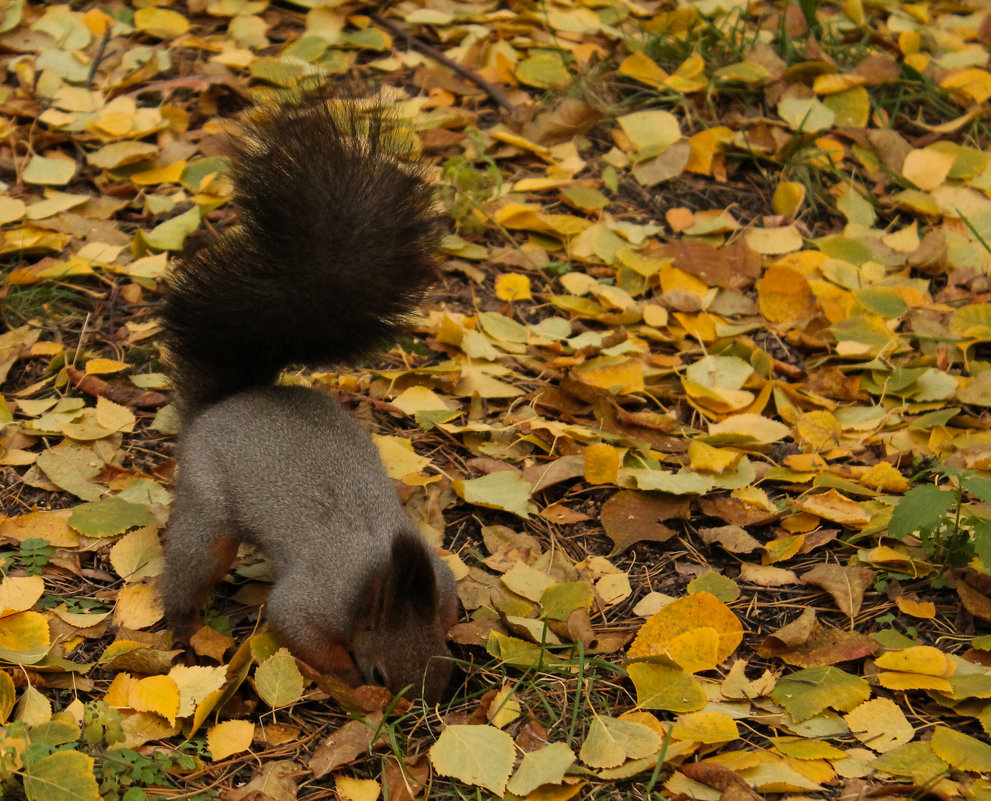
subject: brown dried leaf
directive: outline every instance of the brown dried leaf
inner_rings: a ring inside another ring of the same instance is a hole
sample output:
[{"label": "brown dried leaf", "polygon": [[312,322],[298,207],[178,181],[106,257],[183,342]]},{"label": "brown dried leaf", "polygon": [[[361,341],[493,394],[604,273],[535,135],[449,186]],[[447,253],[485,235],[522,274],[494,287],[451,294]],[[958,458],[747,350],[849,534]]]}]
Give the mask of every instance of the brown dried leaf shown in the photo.
[{"label": "brown dried leaf", "polygon": [[865,591],[873,581],[874,571],[865,567],[842,566],[834,563],[818,565],[801,576],[805,582],[819,586],[832,596],[840,610],[844,612],[852,621],[858,614],[862,604]]},{"label": "brown dried leaf", "polygon": [[642,541],[664,542],[677,535],[676,531],[659,522],[673,518],[688,519],[690,502],[686,497],[624,490],[614,494],[603,504],[600,519],[606,534],[614,544],[610,555],[615,555],[624,551],[634,543]]}]

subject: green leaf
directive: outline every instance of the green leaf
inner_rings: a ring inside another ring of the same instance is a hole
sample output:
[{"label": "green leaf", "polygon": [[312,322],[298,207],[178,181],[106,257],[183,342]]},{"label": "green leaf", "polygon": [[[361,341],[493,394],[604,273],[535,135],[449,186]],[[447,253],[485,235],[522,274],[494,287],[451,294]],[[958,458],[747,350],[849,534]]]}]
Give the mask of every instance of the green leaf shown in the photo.
[{"label": "green leaf", "polygon": [[24,782],[24,790],[29,801],[101,801],[97,783],[93,773],[94,759],[78,751],[59,751],[32,763],[25,771]]},{"label": "green leaf", "polygon": [[301,698],[304,687],[304,680],[295,661],[286,648],[281,648],[256,668],[254,680],[255,688],[261,698],[273,708],[280,708],[296,702]]},{"label": "green leaf", "polygon": [[25,183],[44,185],[63,185],[69,183],[76,171],[76,163],[74,159],[54,158],[48,158],[35,155],[24,169],[22,178]]},{"label": "green leaf", "polygon": [[979,559],[983,566],[985,573],[991,574],[991,521],[987,520],[981,520],[973,524],[972,529],[972,533],[974,548],[974,554]]},{"label": "green leaf", "polygon": [[562,621],[567,620],[572,611],[579,608],[589,608],[594,600],[594,594],[591,584],[585,581],[577,581],[550,585],[543,592],[539,600],[544,616],[550,619]]},{"label": "green leaf", "polygon": [[771,693],[771,697],[785,708],[796,722],[800,722],[808,719],[831,707],[838,711],[849,711],[870,698],[870,686],[865,680],[833,666],[826,666],[799,671],[781,678]]},{"label": "green leaf", "polygon": [[706,705],[706,698],[704,689],[695,677],[687,673],[665,657],[651,657],[650,661],[639,661],[628,665],[627,672],[636,689],[637,703],[640,708],[662,710],[678,713],[699,711]]},{"label": "green leaf", "polygon": [[510,471],[500,471],[472,480],[457,480],[452,483],[456,494],[467,502],[480,506],[507,511],[527,519],[531,511],[531,488],[517,473]]},{"label": "green leaf", "polygon": [[888,531],[890,536],[900,539],[916,531],[932,529],[942,521],[955,501],[955,496],[952,491],[943,489],[934,484],[929,484],[910,489],[903,497],[893,511]]},{"label": "green leaf", "polygon": [[150,525],[154,523],[155,519],[147,507],[124,500],[115,496],[93,502],[81,504],[73,509],[69,522],[70,526],[81,534],[91,537],[105,537],[117,535],[135,527]]},{"label": "green leaf", "polygon": [[572,78],[560,54],[549,51],[536,51],[533,55],[521,61],[516,68],[516,76],[522,83],[541,89],[548,89],[565,86],[571,82]]},{"label": "green leaf", "polygon": [[961,484],[964,489],[984,503],[991,504],[991,479],[984,478],[979,476],[968,475],[961,478]]},{"label": "green leaf", "polygon": [[195,206],[185,212],[163,222],[148,232],[141,232],[141,244],[149,248],[159,251],[163,250],[176,251],[182,248],[187,236],[198,228],[202,217],[202,211]]}]

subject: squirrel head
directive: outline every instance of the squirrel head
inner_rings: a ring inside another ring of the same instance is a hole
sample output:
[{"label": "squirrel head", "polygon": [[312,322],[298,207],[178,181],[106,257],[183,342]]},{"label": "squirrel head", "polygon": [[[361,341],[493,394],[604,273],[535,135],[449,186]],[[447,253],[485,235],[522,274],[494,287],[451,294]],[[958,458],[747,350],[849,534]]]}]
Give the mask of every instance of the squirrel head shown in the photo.
[{"label": "squirrel head", "polygon": [[453,668],[446,640],[447,630],[457,621],[457,598],[450,580],[451,589],[442,597],[435,566],[424,542],[417,535],[403,532],[394,538],[389,563],[370,578],[357,607],[352,646],[355,661],[366,682],[385,686],[395,694],[409,687],[406,697],[421,697],[429,703],[439,702],[448,686]]}]

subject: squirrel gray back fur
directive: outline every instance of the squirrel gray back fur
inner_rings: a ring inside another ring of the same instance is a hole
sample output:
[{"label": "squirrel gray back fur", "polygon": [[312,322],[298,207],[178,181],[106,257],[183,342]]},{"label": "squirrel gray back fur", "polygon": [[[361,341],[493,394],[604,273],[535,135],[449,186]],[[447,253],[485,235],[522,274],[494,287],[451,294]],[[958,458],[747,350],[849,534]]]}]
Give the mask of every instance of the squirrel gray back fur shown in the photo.
[{"label": "squirrel gray back fur", "polygon": [[[387,568],[396,532],[419,533],[402,507],[370,438],[334,400],[306,387],[270,386],[243,391],[210,407],[190,421],[180,445],[177,504],[194,499],[193,513],[223,499],[223,516],[242,539],[263,549],[270,561],[276,581],[290,580],[297,591],[288,603],[292,616],[303,621],[317,612],[320,619],[339,631],[347,630],[360,610],[342,600],[340,587],[362,587],[368,573]],[[441,597],[455,591],[450,570],[431,552]],[[293,546],[301,537],[309,544],[304,554]],[[276,521],[283,530],[274,534],[268,527]],[[199,521],[201,528],[210,528],[211,519]],[[328,582],[328,571],[333,571],[333,582]]]}]

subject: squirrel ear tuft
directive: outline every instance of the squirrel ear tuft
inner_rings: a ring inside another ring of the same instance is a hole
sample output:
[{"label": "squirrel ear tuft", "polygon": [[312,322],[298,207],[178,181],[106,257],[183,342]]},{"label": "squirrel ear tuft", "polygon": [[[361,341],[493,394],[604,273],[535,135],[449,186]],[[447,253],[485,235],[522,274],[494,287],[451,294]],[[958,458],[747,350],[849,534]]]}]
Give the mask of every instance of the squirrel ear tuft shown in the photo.
[{"label": "squirrel ear tuft", "polygon": [[399,607],[410,607],[424,617],[434,617],[437,611],[437,581],[432,561],[425,542],[418,535],[402,532],[393,539],[390,567],[390,584],[389,602]]}]

